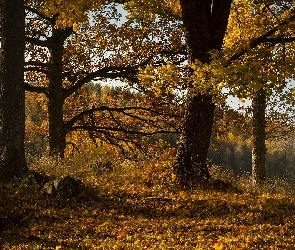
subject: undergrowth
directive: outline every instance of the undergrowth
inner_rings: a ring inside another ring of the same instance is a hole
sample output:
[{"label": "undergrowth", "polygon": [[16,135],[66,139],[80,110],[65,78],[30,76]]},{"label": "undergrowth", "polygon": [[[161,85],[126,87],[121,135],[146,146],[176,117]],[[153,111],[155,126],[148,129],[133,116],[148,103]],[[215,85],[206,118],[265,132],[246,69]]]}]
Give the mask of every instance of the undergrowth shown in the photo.
[{"label": "undergrowth", "polygon": [[230,171],[214,166],[209,169],[213,177],[231,184],[228,190],[211,189],[207,190],[197,189],[183,190],[175,184],[175,177],[171,167],[173,158],[168,150],[158,157],[133,161],[121,159],[112,159],[98,152],[73,157],[62,161],[45,157],[30,162],[30,169],[47,175],[55,179],[69,174],[82,180],[86,188],[82,195],[70,200],[65,200],[42,193],[27,180],[18,187],[9,185],[1,186],[0,223],[0,249],[293,249],[295,242],[295,210],[294,187],[286,180],[272,180],[258,187],[253,185],[249,176],[236,176]]}]

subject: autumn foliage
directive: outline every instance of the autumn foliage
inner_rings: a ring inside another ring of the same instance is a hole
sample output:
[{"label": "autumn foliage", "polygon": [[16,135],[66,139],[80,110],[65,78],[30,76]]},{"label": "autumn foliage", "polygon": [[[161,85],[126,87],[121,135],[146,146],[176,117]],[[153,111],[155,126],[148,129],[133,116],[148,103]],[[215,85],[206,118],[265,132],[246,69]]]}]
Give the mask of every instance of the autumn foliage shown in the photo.
[{"label": "autumn foliage", "polygon": [[[188,32],[190,28],[189,18],[200,18],[191,13],[189,8],[182,12],[181,5],[190,2],[195,8],[194,1],[138,0],[129,1],[57,0],[26,0],[26,45],[25,56],[26,122],[25,137],[27,165],[30,171],[25,179],[8,184],[0,183],[0,249],[182,249],[290,249],[294,248],[295,212],[295,179],[293,146],[294,142],[294,88],[288,85],[294,75],[294,1],[205,1],[198,4],[207,11],[214,37],[210,37],[210,46],[199,38],[207,34],[191,30],[199,39],[198,45]],[[236,110],[225,103],[229,95],[237,96],[243,104],[262,90],[266,104],[265,130],[268,162],[266,172],[268,179],[253,186],[251,171],[251,152],[253,145],[253,107]],[[31,173],[38,172],[50,180],[71,176],[83,181],[84,192],[71,200],[45,193]],[[194,27],[203,28],[203,23],[195,23]],[[190,40],[188,54],[186,48]],[[209,143],[210,149],[206,160]],[[226,12],[217,11],[223,8]]]}]

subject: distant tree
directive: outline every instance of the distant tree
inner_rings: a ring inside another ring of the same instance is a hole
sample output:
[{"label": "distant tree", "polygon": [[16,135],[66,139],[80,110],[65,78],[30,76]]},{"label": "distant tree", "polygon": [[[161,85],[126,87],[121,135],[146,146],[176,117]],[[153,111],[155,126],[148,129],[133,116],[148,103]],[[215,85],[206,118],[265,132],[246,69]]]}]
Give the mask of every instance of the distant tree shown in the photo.
[{"label": "distant tree", "polygon": [[266,98],[266,93],[265,89],[261,88],[255,92],[253,96],[252,102],[253,118],[252,116],[253,138],[252,161],[252,175],[254,183],[260,183],[266,181],[266,158],[265,160],[266,152],[266,117],[265,117],[267,101]]},{"label": "distant tree", "polygon": [[96,94],[101,95],[102,88],[103,88],[101,84],[97,83],[90,82],[86,84],[85,83],[85,87],[92,93],[98,93]]},{"label": "distant tree", "polygon": [[[226,41],[238,40],[235,44],[227,49],[237,52],[229,58],[235,71],[231,86],[233,91],[239,97],[252,99],[252,133],[253,139],[252,162],[252,175],[254,183],[260,183],[266,181],[266,163],[265,159],[266,151],[266,109],[268,101],[272,94],[279,95],[283,99],[282,91],[287,87],[287,78],[292,78],[294,74],[294,44],[291,43],[295,40],[293,25],[294,27],[295,14],[293,6],[292,8],[293,1],[238,1],[234,3],[237,7],[233,8]],[[234,32],[237,28],[238,26],[240,31]],[[245,47],[242,51],[240,45]],[[293,95],[291,91],[288,93]]]},{"label": "distant tree", "polygon": [[44,99],[38,93],[26,92],[26,118],[25,125],[26,123],[25,138],[25,143],[26,155],[30,155],[34,156],[44,154],[47,146],[47,129],[48,125],[47,118],[46,104],[42,102]]},{"label": "distant tree", "polygon": [[24,141],[25,123],[25,101],[24,78],[24,74],[23,70],[24,66],[25,30],[25,21],[24,0],[0,0],[0,37],[1,41],[0,50],[0,181],[12,181],[16,178],[23,178],[28,171],[25,159]]}]

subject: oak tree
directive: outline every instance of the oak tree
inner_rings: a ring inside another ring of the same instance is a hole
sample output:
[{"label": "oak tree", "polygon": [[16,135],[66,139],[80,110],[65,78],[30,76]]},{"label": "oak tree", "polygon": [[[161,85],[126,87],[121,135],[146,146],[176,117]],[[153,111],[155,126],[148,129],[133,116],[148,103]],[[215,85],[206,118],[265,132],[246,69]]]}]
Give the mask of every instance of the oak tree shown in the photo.
[{"label": "oak tree", "polygon": [[[210,175],[206,164],[207,156],[212,130],[215,105],[211,95],[206,93],[196,93],[192,83],[188,90],[184,120],[182,131],[175,167],[176,172],[183,186],[193,185],[210,179]],[[231,4],[231,0],[219,1],[204,1],[182,0],[180,2],[182,10],[182,18],[186,36],[188,54],[189,58],[189,64],[193,64],[197,60],[204,64],[210,64],[211,58],[210,51],[221,51],[229,16]]]},{"label": "oak tree", "polygon": [[[152,26],[153,22],[146,22],[145,27],[132,22],[126,22],[121,25],[114,23],[112,19],[116,20],[120,18],[114,5],[99,6],[90,13],[91,18],[77,21],[74,14],[68,13],[63,17],[63,5],[57,5],[54,13],[44,11],[44,6],[37,1],[33,1],[34,4],[27,5],[27,49],[26,76],[27,80],[26,90],[44,94],[48,100],[48,114],[49,144],[50,154],[63,156],[66,145],[66,135],[74,130],[89,130],[93,136],[95,131],[106,135],[110,139],[106,126],[90,126],[89,122],[94,124],[96,118],[96,122],[101,121],[95,113],[99,114],[103,112],[110,113],[108,118],[116,127],[110,126],[109,131],[120,131],[126,134],[135,134],[135,130],[124,129],[119,118],[115,118],[114,113],[131,117],[130,111],[150,112],[149,115],[132,116],[139,121],[142,117],[155,116],[155,108],[161,108],[160,104],[141,107],[131,107],[118,107],[119,102],[108,106],[100,102],[89,102],[89,106],[80,107],[74,111],[71,106],[72,112],[66,112],[66,105],[73,96],[81,96],[85,91],[81,90],[85,84],[93,80],[116,79],[133,82],[137,81],[136,75],[139,67],[147,64],[152,61],[163,61],[165,57],[173,58],[173,48],[170,44],[171,39],[176,40],[171,25],[167,25],[170,21],[162,22],[159,27]],[[166,35],[167,44],[162,45],[155,39]],[[140,131],[136,134],[150,135],[152,133]],[[67,15],[74,15],[70,24]],[[175,48],[181,41],[173,43]],[[84,9],[82,13],[86,14],[88,9]],[[162,128],[157,132],[163,132]]]},{"label": "oak tree", "polygon": [[[252,95],[261,89],[268,92],[269,87],[262,87],[261,81],[270,81],[269,72],[275,73],[272,78],[281,79],[279,63],[274,64],[275,56],[265,68],[263,64],[267,58],[271,58],[271,52],[280,47],[280,41],[290,40],[289,31],[282,37],[282,31],[294,21],[294,9],[291,1],[239,1],[179,1],[173,1],[174,7],[166,1],[158,1],[148,6],[145,0],[132,1],[130,9],[138,10],[140,6],[149,11],[157,15],[161,15],[173,12],[171,16],[180,18],[183,22],[186,33],[191,78],[185,78],[188,84],[185,116],[175,169],[180,180],[185,186],[208,180],[210,177],[206,163],[207,154],[211,136],[215,105],[216,100],[221,93],[222,88],[230,89],[230,93],[241,96],[248,90],[247,85],[253,90]],[[280,18],[276,18],[271,9],[279,8],[274,4],[279,4],[282,11]],[[267,51],[264,47],[265,43],[272,44]],[[133,14],[137,19],[144,18],[144,15],[137,15]],[[266,73],[260,74],[264,69]],[[166,7],[167,11],[163,11]],[[264,137],[262,134],[262,142]]]}]

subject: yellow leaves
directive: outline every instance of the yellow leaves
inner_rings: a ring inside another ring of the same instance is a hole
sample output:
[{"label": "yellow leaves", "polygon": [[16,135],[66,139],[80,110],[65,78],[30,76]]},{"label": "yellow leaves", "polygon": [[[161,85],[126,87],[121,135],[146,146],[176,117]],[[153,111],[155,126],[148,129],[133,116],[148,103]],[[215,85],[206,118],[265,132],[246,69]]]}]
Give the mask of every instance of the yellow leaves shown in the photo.
[{"label": "yellow leaves", "polygon": [[224,247],[222,243],[216,243],[213,245],[213,249],[217,250],[221,250],[225,248]]},{"label": "yellow leaves", "polygon": [[172,64],[168,63],[162,66],[154,67],[151,65],[147,65],[146,68],[140,70],[139,78],[142,86],[147,87],[155,93],[156,97],[168,95],[175,95],[175,89],[187,89],[188,83],[193,82],[194,89],[194,93],[206,93],[215,96],[215,101],[219,101],[223,100],[223,96],[221,90],[227,86],[226,78],[228,77],[228,70],[224,66],[225,62],[224,58],[220,57],[213,52],[212,53],[212,57],[213,59],[210,64],[203,64],[199,61],[197,61],[190,66],[194,71],[192,75],[187,75],[187,65],[182,67],[178,67]]},{"label": "yellow leaves", "polygon": [[228,135],[228,139],[231,140],[236,140],[236,139],[235,135],[231,132],[229,132]]},{"label": "yellow leaves", "polygon": [[180,1],[178,0],[165,0],[165,5],[173,11],[173,13],[178,14],[176,15],[181,16],[181,10]]},{"label": "yellow leaves", "polygon": [[56,246],[55,250],[59,250],[62,249],[62,246]]},{"label": "yellow leaves", "polygon": [[161,169],[162,165],[163,164],[157,163],[152,162],[148,164],[147,171],[152,173],[153,172],[159,171]]},{"label": "yellow leaves", "polygon": [[88,241],[90,237],[88,236],[90,235],[86,235],[84,240],[87,241]]},{"label": "yellow leaves", "polygon": [[173,182],[176,181],[177,176],[175,175],[177,174],[172,173],[171,176],[171,178]]},{"label": "yellow leaves", "polygon": [[[227,30],[222,50],[226,58],[230,58],[231,55],[244,51],[248,52],[236,62],[232,62],[228,71],[227,81],[233,93],[239,96],[248,97],[252,95],[256,90],[260,88],[259,84],[272,83],[265,87],[271,88],[275,85],[280,85],[281,79],[284,74],[281,72],[290,72],[294,69],[293,65],[287,68],[283,65],[287,57],[281,55],[282,51],[282,45],[274,45],[267,47],[263,44],[255,48],[250,49],[250,42],[261,36],[276,27],[282,22],[287,20],[287,16],[290,15],[289,8],[278,8],[279,3],[266,5],[264,1],[254,1],[241,0],[233,2]],[[283,34],[292,33],[292,29],[290,25],[281,25],[273,35],[276,37],[282,37]],[[290,59],[290,65],[292,64]]]},{"label": "yellow leaves", "polygon": [[121,238],[125,237],[127,235],[128,231],[124,229],[122,229],[118,231],[118,237]]},{"label": "yellow leaves", "polygon": [[270,198],[270,194],[266,193],[265,193],[261,195],[260,198],[265,199]]},{"label": "yellow leaves", "polygon": [[225,60],[221,57],[218,58],[214,53],[212,55],[213,59],[210,64],[202,64],[201,62],[197,61],[193,64],[191,66],[194,71],[192,76],[190,78],[193,82],[194,87],[196,92],[200,93],[209,94],[215,97],[216,102],[223,100],[223,96],[221,90],[227,86],[226,77],[227,73],[227,69],[223,65]]},{"label": "yellow leaves", "polygon": [[[255,36],[257,36],[266,30],[266,23],[268,19],[268,15],[272,14],[264,10],[260,10],[264,6],[256,4],[257,5],[253,4],[253,1],[242,0],[238,1],[234,1],[232,5],[231,13],[229,18],[229,22],[225,39],[224,44],[224,50],[237,51],[245,43]],[[264,25],[260,25],[262,21]]]},{"label": "yellow leaves", "polygon": [[181,15],[181,12],[180,1],[178,0],[134,0],[132,1],[128,1],[128,2],[124,4],[124,9],[128,11],[128,18],[134,19],[139,22],[144,21],[148,21],[155,20],[157,15],[168,17],[168,18],[173,16],[174,18]]},{"label": "yellow leaves", "polygon": [[245,104],[246,100],[243,98],[239,98],[239,101],[243,104]]},{"label": "yellow leaves", "polygon": [[180,70],[177,66],[176,66],[172,64],[168,63],[161,66],[155,67],[152,65],[148,65],[143,69],[139,69],[140,72],[138,76],[141,85],[145,87],[149,88],[154,92],[157,97],[172,94],[173,96],[173,92],[176,87],[181,81],[181,79],[178,74],[179,74]]},{"label": "yellow leaves", "polygon": [[73,31],[77,31],[77,30],[79,26],[77,23],[74,23],[73,26]]},{"label": "yellow leaves", "polygon": [[40,11],[47,16],[51,17],[58,14],[58,19],[56,25],[58,27],[76,26],[78,23],[82,23],[88,20],[87,13],[88,11],[100,8],[103,2],[102,0],[95,1],[91,0],[69,0],[65,1],[61,0],[46,0],[40,7]]}]

